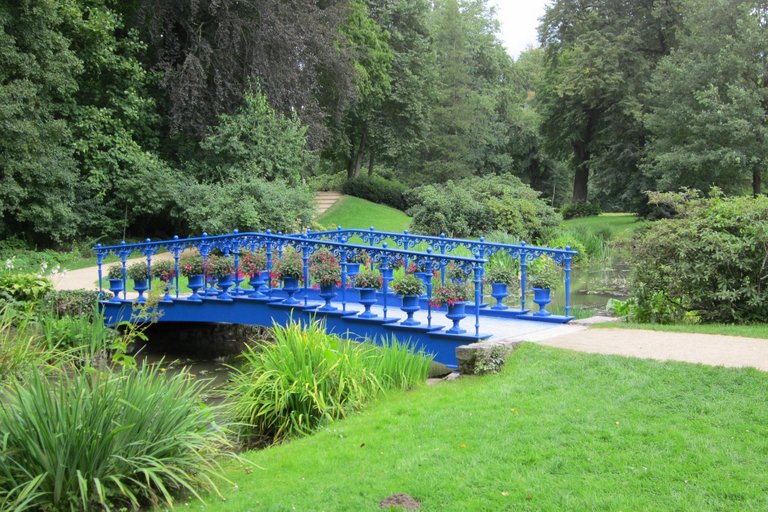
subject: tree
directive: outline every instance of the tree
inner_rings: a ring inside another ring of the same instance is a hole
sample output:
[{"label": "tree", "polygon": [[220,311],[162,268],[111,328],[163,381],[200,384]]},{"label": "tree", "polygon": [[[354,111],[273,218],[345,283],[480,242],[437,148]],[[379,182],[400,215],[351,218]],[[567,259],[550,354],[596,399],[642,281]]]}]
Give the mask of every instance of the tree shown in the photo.
[{"label": "tree", "polygon": [[675,31],[679,23],[678,0],[643,0],[628,2],[621,0],[557,0],[546,12],[538,34],[547,54],[547,70],[543,85],[537,94],[538,108],[542,116],[542,131],[549,151],[557,157],[570,159],[574,175],[572,200],[576,203],[588,200],[590,176],[598,178],[606,196],[613,197],[635,191],[631,184],[639,178],[637,170],[644,143],[641,98],[645,91],[648,77],[659,59],[669,52],[674,43]]},{"label": "tree", "polygon": [[768,44],[767,17],[768,3],[751,0],[689,0],[686,4],[686,24],[676,49],[659,64],[651,82],[650,109],[645,121],[650,137],[643,169],[659,189],[666,190],[688,187],[706,190],[713,184],[730,193],[742,193],[750,184],[754,195],[760,194],[762,175],[768,167]]}]

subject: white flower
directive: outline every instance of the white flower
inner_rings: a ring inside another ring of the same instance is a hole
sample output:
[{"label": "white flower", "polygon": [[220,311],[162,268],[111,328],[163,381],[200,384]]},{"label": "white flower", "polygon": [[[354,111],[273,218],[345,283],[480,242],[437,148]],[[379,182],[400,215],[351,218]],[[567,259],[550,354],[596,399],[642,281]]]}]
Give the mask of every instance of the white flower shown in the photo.
[{"label": "white flower", "polygon": [[13,270],[14,268],[14,258],[8,258],[10,259],[6,259],[5,265],[5,269],[8,270]]}]

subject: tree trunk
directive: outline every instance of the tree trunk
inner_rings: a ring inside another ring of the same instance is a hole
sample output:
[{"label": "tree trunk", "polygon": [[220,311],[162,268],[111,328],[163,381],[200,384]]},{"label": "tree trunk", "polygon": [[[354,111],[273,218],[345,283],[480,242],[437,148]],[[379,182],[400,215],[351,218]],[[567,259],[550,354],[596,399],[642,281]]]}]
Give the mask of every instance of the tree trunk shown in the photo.
[{"label": "tree trunk", "polygon": [[762,174],[761,170],[756,168],[757,169],[753,169],[752,182],[753,194],[756,198],[761,192],[761,182]]},{"label": "tree trunk", "polygon": [[354,166],[351,177],[356,177],[360,175],[360,171],[362,167],[366,150],[367,136],[367,124],[365,124],[362,131],[361,135],[360,142],[357,149],[354,160]]},{"label": "tree trunk", "polygon": [[589,171],[587,165],[583,164],[576,169],[574,180],[572,200],[574,203],[587,201],[588,185],[588,175]]},{"label": "tree trunk", "polygon": [[368,171],[368,175],[369,177],[373,176],[374,172],[374,161],[375,159],[373,150],[371,150],[369,154]]}]

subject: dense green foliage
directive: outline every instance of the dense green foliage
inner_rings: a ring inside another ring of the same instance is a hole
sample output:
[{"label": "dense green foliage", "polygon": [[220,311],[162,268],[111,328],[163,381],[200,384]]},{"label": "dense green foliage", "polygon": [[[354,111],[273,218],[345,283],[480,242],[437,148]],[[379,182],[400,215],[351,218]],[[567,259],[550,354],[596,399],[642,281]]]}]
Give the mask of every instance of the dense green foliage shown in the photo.
[{"label": "dense green foliage", "polygon": [[168,378],[155,367],[106,374],[82,372],[74,376],[62,375],[52,382],[37,376],[9,387],[9,397],[0,403],[0,429],[4,434],[0,446],[0,502],[14,502],[23,491],[31,497],[28,503],[16,510],[70,510],[126,506],[133,508],[153,502],[173,503],[172,493],[182,489],[194,494],[203,489],[214,490],[219,468],[212,456],[227,444],[226,433],[215,424],[214,409],[200,405],[200,392],[205,383],[190,383],[184,372]]},{"label": "dense green foliage", "polygon": [[343,185],[342,192],[345,194],[351,195],[381,204],[385,204],[400,210],[407,210],[408,206],[406,198],[407,187],[398,181],[385,179],[386,178],[375,176],[360,176],[348,179]]},{"label": "dense green foliage", "polygon": [[443,234],[456,237],[479,236],[493,230],[503,231],[520,240],[532,241],[546,239],[559,222],[554,210],[538,197],[538,193],[513,176],[503,177],[476,177],[439,185],[427,185],[414,190],[409,200],[414,206],[407,212],[413,216],[413,230],[432,235]]},{"label": "dense green foliage", "polygon": [[354,197],[344,197],[316,220],[319,224],[326,227],[340,226],[347,228],[367,229],[372,226],[381,231],[401,232],[410,227],[411,219],[406,214],[399,210]]},{"label": "dense green foliage", "polygon": [[241,434],[247,442],[272,442],[312,432],[323,422],[339,419],[360,408],[386,389],[407,389],[425,381],[429,370],[430,359],[422,355],[414,354],[405,346],[394,341],[381,348],[347,341],[327,333],[318,323],[303,328],[300,324],[274,327],[274,342],[258,349],[249,348],[243,355],[245,364],[234,373],[228,393],[233,419],[240,427]]},{"label": "dense green foliage", "polygon": [[682,214],[679,218],[657,221],[637,237],[633,245],[633,300],[630,314],[634,321],[645,322],[654,321],[664,323],[681,319],[707,322],[744,323],[764,321],[768,313],[765,258],[768,241],[768,201],[767,197],[723,199],[716,194],[711,199],[695,199],[678,207]]},{"label": "dense green foliage", "polygon": [[768,411],[764,406],[768,375],[761,371],[594,355],[525,344],[514,352],[500,375],[460,379],[384,399],[362,413],[304,439],[247,454],[246,458],[265,470],[245,471],[238,465],[229,466],[227,475],[238,484],[238,490],[217,501],[179,509],[211,512],[254,509],[273,510],[330,510],[379,511],[379,501],[399,491],[419,499],[422,511],[463,512],[473,510],[494,511],[673,510],[691,512],[706,510],[760,510],[765,503],[767,443],[764,432]]}]

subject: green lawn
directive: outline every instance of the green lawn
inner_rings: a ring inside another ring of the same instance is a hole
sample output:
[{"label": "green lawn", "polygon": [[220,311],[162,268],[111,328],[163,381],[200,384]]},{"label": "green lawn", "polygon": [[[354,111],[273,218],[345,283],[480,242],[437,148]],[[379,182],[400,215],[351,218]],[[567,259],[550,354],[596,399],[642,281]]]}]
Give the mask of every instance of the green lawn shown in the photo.
[{"label": "green lawn", "polygon": [[406,493],[420,500],[423,511],[568,510],[768,510],[768,427],[768,374],[750,369],[730,369],[583,354],[524,344],[511,358],[502,375],[463,379],[389,396],[351,418],[328,426],[313,436],[245,455],[258,468],[229,467],[228,475],[237,486],[224,488],[225,501],[209,496],[207,507],[195,502],[179,510],[234,511],[377,511],[379,501],[394,493]]},{"label": "green lawn", "polygon": [[345,196],[316,220],[325,227],[340,226],[344,228],[367,229],[372,226],[381,231],[401,232],[409,227],[411,220],[404,212],[391,207],[375,203],[352,196]]},{"label": "green lawn", "polygon": [[595,328],[609,328],[642,329],[660,331],[726,335],[768,339],[768,324],[739,325],[725,324],[701,324],[693,325],[673,324],[669,325],[640,323],[616,322],[606,322],[592,325]]},{"label": "green lawn", "polygon": [[639,220],[637,216],[633,214],[617,213],[610,213],[597,216],[585,217],[570,219],[562,222],[561,227],[562,231],[595,233],[602,232],[607,232],[607,239],[629,239],[636,230],[647,224],[647,221]]}]

